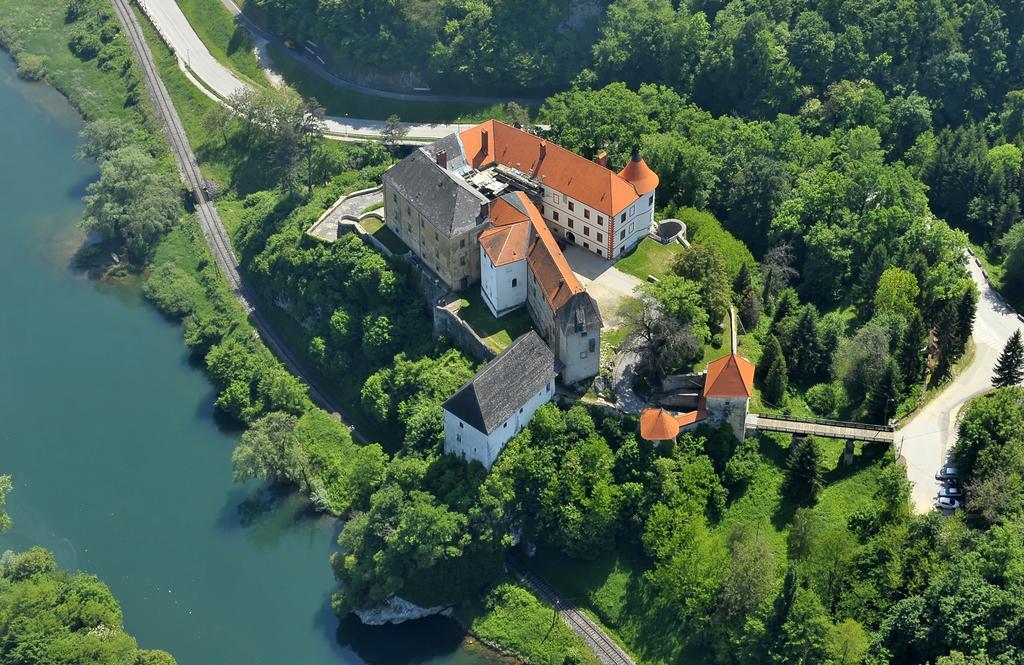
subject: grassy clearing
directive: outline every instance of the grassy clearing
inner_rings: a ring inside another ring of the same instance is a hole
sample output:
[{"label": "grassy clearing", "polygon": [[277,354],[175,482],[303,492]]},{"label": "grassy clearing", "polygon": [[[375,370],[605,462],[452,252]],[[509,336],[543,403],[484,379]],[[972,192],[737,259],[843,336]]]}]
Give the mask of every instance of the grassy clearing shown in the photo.
[{"label": "grassy clearing", "polygon": [[576,656],[578,662],[587,665],[600,665],[598,659],[583,644],[582,640],[568,629],[551,608],[544,605],[525,589],[511,582],[506,582],[498,585],[483,601],[466,605],[456,610],[456,617],[476,635],[483,640],[497,644],[520,655],[525,662],[540,665],[561,665],[570,654]]},{"label": "grassy clearing", "polygon": [[512,341],[533,328],[532,321],[525,307],[513,311],[499,318],[495,318],[487,307],[477,289],[471,289],[462,301],[459,315],[476,333],[493,352],[499,353],[507,347]]},{"label": "grassy clearing", "polygon": [[683,247],[677,243],[663,244],[649,237],[643,239],[635,249],[630,254],[616,262],[615,267],[624,272],[645,281],[649,275],[661,278],[671,273],[675,258],[683,251]]},{"label": "grassy clearing", "polygon": [[218,61],[225,64],[235,73],[252,83],[265,84],[266,79],[254,53],[254,47],[246,31],[236,24],[232,15],[221,2],[213,0],[176,0],[179,6],[199,37]]}]

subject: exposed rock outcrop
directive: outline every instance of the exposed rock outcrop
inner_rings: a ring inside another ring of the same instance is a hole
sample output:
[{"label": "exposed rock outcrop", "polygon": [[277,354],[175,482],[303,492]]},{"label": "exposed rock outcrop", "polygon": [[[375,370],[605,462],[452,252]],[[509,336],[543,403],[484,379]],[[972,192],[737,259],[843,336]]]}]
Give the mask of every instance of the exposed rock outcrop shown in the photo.
[{"label": "exposed rock outcrop", "polygon": [[439,606],[424,608],[397,596],[392,596],[379,608],[367,610],[355,610],[354,612],[364,624],[373,625],[397,624],[439,614],[450,615],[451,611],[451,606]]}]

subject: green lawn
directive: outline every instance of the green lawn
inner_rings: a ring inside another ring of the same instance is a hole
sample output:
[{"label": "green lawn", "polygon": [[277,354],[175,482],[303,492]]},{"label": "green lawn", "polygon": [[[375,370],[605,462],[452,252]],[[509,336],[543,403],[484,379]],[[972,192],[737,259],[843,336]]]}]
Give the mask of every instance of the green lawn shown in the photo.
[{"label": "green lawn", "polygon": [[499,644],[519,654],[525,662],[540,665],[561,665],[570,653],[579,659],[574,661],[586,665],[599,665],[599,660],[583,643],[557,616],[552,609],[544,605],[525,589],[513,582],[500,583],[481,601],[472,602],[456,608],[455,617],[480,639]]},{"label": "green lawn", "polygon": [[237,74],[253,83],[266,84],[266,79],[258,63],[251,40],[246,32],[236,24],[232,15],[219,0],[176,0],[181,9],[199,37],[218,61],[225,64]]},{"label": "green lawn", "polygon": [[359,223],[367,232],[378,240],[386,247],[396,255],[403,255],[409,251],[407,245],[389,228],[380,220],[374,217],[369,217]]},{"label": "green lawn", "polygon": [[463,298],[459,315],[476,333],[493,352],[499,353],[515,339],[533,329],[533,324],[525,306],[513,311],[499,318],[494,317],[483,300],[478,288],[471,288]]},{"label": "green lawn", "polygon": [[663,244],[652,238],[648,237],[643,239],[633,252],[617,261],[615,267],[624,272],[645,281],[649,275],[661,278],[671,273],[673,261],[683,251],[683,247],[677,243]]}]

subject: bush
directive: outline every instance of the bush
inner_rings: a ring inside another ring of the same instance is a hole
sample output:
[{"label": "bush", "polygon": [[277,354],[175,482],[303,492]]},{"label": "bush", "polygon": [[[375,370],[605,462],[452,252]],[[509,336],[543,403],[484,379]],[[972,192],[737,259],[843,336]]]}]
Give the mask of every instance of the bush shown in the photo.
[{"label": "bush", "polygon": [[809,408],[818,416],[829,416],[834,413],[838,405],[838,397],[836,387],[829,383],[823,383],[812,386],[805,395],[805,400]]},{"label": "bush", "polygon": [[151,274],[143,286],[143,293],[156,307],[169,316],[176,318],[182,318],[194,312],[198,296],[199,285],[191,276],[172,262],[159,265]]},{"label": "bush", "polygon": [[32,81],[38,81],[43,80],[46,76],[46,58],[29,53],[21,52],[16,56],[18,76],[25,80]]},{"label": "bush", "polygon": [[99,37],[93,32],[87,29],[78,29],[71,38],[68,44],[69,49],[75,56],[84,61],[90,60],[96,57],[102,46]]}]

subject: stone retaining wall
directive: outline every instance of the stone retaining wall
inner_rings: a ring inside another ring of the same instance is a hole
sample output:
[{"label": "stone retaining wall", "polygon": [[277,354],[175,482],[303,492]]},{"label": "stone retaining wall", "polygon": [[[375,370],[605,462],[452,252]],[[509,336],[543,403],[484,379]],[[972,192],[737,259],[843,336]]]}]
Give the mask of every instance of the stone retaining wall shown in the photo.
[{"label": "stone retaining wall", "polygon": [[434,311],[434,327],[436,335],[445,335],[451,340],[452,344],[480,362],[487,362],[494,358],[495,354],[476,334],[465,322],[449,309],[443,306],[435,306]]}]

